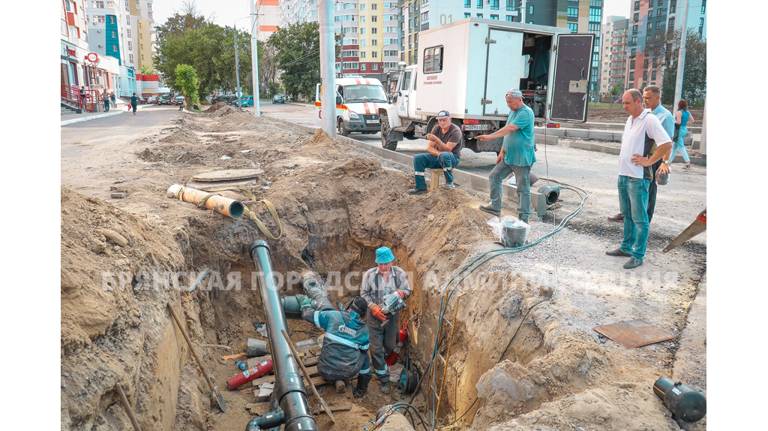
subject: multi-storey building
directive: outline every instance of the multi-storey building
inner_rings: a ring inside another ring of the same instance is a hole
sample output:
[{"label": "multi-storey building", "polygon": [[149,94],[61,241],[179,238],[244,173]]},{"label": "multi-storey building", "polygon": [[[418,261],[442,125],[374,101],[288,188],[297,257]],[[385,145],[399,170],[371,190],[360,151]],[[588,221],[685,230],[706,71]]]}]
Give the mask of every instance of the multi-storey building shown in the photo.
[{"label": "multi-storey building", "polygon": [[[672,63],[677,54],[677,50],[680,41],[675,32],[681,29],[682,21],[678,8],[684,3],[680,0],[634,0],[632,4],[628,48],[627,80],[630,87],[641,88],[647,85],[662,85],[665,71]],[[689,33],[697,34],[702,39],[706,38],[706,0],[688,0],[687,28]]]},{"label": "multi-storey building", "polygon": [[603,30],[602,43],[602,60],[600,74],[600,95],[604,98],[611,98],[613,89],[617,86],[622,90],[626,89],[627,38],[629,25],[629,21],[626,17],[610,16],[606,20]]},{"label": "multi-storey building", "polygon": [[116,95],[127,97],[136,91],[136,78],[135,63],[136,55],[130,23],[130,11],[128,3],[124,1],[106,0],[88,0],[87,4],[88,20],[88,40],[90,50],[103,57],[111,57],[117,60],[119,71],[115,85]]},{"label": "multi-storey building", "polygon": [[318,21],[318,0],[281,0],[280,4],[283,25],[290,25],[299,23],[314,22]]},{"label": "multi-storey building", "polygon": [[418,31],[432,29],[461,19],[472,18],[513,22],[522,22],[567,28],[574,32],[589,32],[595,34],[595,48],[594,48],[590,91],[595,99],[599,90],[599,82],[601,31],[603,0],[527,0],[523,11],[523,2],[519,0],[405,0],[401,1],[402,24],[402,50],[401,59],[410,65],[418,62]]},{"label": "multi-storey building", "polygon": [[283,16],[281,4],[280,0],[256,0],[256,11],[258,18],[258,27],[257,39],[263,42],[267,40],[273,33],[277,31],[280,26],[283,26]]},{"label": "multi-storey building", "polygon": [[336,2],[335,19],[336,34],[341,36],[341,48],[336,67],[337,73],[346,74],[374,75],[379,76],[396,68],[400,55],[401,44],[400,31],[400,10],[397,1],[367,0],[340,0]]}]

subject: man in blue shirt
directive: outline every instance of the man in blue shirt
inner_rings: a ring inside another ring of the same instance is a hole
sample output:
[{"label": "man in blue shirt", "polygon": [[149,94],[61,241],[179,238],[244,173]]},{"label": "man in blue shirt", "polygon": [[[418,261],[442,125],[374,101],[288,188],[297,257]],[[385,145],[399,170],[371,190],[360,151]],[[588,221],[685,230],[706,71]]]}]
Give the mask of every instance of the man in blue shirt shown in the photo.
[{"label": "man in blue shirt", "polygon": [[494,215],[499,216],[501,212],[502,203],[501,199],[502,181],[512,173],[515,174],[516,183],[519,201],[519,219],[527,223],[531,212],[530,183],[530,172],[532,165],[536,162],[534,143],[534,112],[522,101],[522,93],[518,90],[510,90],[505,95],[507,106],[511,109],[505,126],[494,133],[476,136],[479,141],[488,141],[504,137],[502,148],[497,158],[496,165],[489,176],[491,204],[480,206],[481,210]]},{"label": "man in blue shirt", "polygon": [[[651,113],[659,119],[663,128],[670,137],[674,135],[674,118],[670,111],[665,108],[661,103],[661,91],[659,87],[651,85],[644,88],[643,93],[643,103],[646,109],[650,109]],[[655,178],[656,172],[662,164],[668,165],[666,159],[662,159],[655,164],[652,168],[654,174],[650,185],[647,211],[649,224],[651,222],[654,213],[657,194],[657,184]],[[620,213],[608,219],[620,222],[624,220],[623,215]],[[655,145],[652,149],[654,151]]]}]

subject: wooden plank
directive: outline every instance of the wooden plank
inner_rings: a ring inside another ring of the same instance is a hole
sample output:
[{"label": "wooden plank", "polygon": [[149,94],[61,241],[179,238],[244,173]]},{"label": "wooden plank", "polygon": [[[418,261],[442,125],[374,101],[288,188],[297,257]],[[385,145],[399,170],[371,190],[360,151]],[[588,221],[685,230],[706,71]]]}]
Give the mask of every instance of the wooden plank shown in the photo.
[{"label": "wooden plank", "polygon": [[[346,411],[350,411],[353,407],[352,403],[341,403],[339,404],[335,404],[329,405],[329,409],[333,412]],[[326,412],[321,408],[313,410],[313,415],[318,415]]]},{"label": "wooden plank", "polygon": [[[252,381],[252,387],[258,387],[263,384],[267,384],[275,382],[275,377],[273,373],[269,375],[263,376]],[[313,378],[313,383],[316,375],[319,377],[319,372],[316,365],[311,367],[307,367],[307,370]],[[305,381],[306,384],[306,378]]]},{"label": "wooden plank", "polygon": [[260,416],[265,414],[271,410],[271,402],[258,402],[256,403],[249,403],[245,405],[245,409],[250,413],[254,415],[258,415]]}]

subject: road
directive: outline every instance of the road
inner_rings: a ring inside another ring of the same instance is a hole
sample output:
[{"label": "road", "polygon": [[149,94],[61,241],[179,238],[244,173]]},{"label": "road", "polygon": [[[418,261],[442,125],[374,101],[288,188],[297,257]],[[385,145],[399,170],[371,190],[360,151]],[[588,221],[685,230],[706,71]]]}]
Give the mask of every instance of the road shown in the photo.
[{"label": "road", "polygon": [[[538,176],[551,178],[587,189],[591,194],[585,215],[592,218],[600,219],[618,212],[618,198],[616,188],[618,165],[617,156],[608,154],[560,146],[546,146],[540,145],[536,154],[537,161],[532,170]],[[686,172],[681,165],[673,165],[673,173],[669,184],[660,188],[652,230],[669,236],[676,235],[691,223],[702,209],[706,208],[706,167],[694,166]],[[320,122],[315,108],[309,105],[289,104],[276,105],[266,104],[261,106],[264,115],[315,128],[320,127]],[[464,148],[461,153],[460,169],[487,176],[495,165],[496,155],[492,153],[476,153]],[[427,140],[403,140],[398,146],[397,152],[413,155],[425,151]],[[354,133],[349,137],[373,146],[381,146],[380,134],[366,135]],[[706,235],[701,235],[698,239],[703,240]]]}]

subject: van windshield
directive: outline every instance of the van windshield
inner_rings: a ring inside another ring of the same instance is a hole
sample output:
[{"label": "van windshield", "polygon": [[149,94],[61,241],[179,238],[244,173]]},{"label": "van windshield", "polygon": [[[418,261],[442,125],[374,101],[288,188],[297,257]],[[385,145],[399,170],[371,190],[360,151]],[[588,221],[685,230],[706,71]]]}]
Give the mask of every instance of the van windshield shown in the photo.
[{"label": "van windshield", "polygon": [[359,102],[380,102],[387,103],[387,98],[381,85],[350,85],[343,87],[344,101],[348,103]]}]

